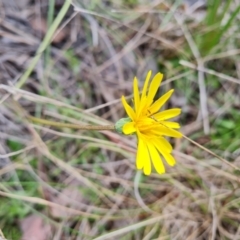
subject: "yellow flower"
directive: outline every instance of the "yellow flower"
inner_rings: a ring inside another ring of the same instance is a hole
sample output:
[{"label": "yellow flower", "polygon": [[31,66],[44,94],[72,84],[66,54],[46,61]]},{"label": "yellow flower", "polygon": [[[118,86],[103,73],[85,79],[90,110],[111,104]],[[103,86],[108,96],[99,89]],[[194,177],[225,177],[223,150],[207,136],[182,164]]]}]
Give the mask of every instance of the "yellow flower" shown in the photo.
[{"label": "yellow flower", "polygon": [[134,107],[132,108],[127,102],[124,96],[122,96],[122,103],[130,119],[127,123],[124,123],[122,130],[125,135],[136,133],[138,138],[138,146],[136,160],[136,166],[140,171],[142,168],[145,175],[150,175],[152,167],[151,160],[157,172],[161,174],[165,172],[165,168],[161,158],[162,156],[170,166],[175,165],[175,160],[171,153],[172,151],[172,146],[163,136],[175,137],[177,138],[182,137],[182,134],[174,129],[180,128],[180,125],[176,122],[165,121],[177,116],[181,113],[181,109],[175,108],[159,112],[160,109],[171,96],[174,90],[172,89],[154,102],[154,98],[163,78],[163,74],[157,73],[153,78],[149,87],[149,83],[151,75],[151,71],[149,71],[147,75],[141,95],[139,94],[138,81],[135,76],[133,85],[134,97],[133,101]]}]

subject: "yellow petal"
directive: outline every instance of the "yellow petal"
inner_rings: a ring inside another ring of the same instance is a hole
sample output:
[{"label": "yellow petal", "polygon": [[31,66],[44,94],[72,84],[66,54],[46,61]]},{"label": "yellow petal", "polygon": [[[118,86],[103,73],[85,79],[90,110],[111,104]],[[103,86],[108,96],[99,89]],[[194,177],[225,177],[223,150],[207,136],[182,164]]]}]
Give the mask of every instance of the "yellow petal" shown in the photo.
[{"label": "yellow petal", "polygon": [[145,160],[144,164],[143,171],[145,175],[150,175],[151,173],[151,166],[150,157],[146,160]]},{"label": "yellow petal", "polygon": [[171,166],[173,166],[177,163],[176,162],[174,158],[171,154],[164,151],[161,152],[161,153],[165,159],[167,163]]},{"label": "yellow petal", "polygon": [[153,143],[155,147],[156,147],[159,152],[160,153],[162,154],[166,161],[170,166],[174,166],[176,162],[172,155],[171,155],[169,151],[165,151],[168,149],[162,148],[164,147],[160,144],[159,143],[159,139],[154,139]]},{"label": "yellow petal", "polygon": [[160,149],[170,153],[172,151],[172,147],[170,143],[164,138],[161,137],[159,138],[154,139],[154,144],[157,148],[159,151],[160,152],[161,152]]},{"label": "yellow petal", "polygon": [[140,101],[139,107],[140,108],[136,109],[136,115],[138,119],[140,117],[138,116],[142,116],[146,115],[146,114],[145,110],[146,111],[145,107],[147,102],[147,98],[145,95],[143,98],[143,95]]},{"label": "yellow petal", "polygon": [[136,160],[136,167],[139,171],[140,170],[143,168],[144,164],[144,148],[146,148],[142,139],[140,138],[138,138],[138,146]]},{"label": "yellow petal", "polygon": [[149,81],[151,76],[152,71],[149,71],[146,77],[146,78],[142,92],[142,97],[141,98],[145,97],[146,95],[147,90]]},{"label": "yellow petal", "polygon": [[181,109],[179,108],[175,108],[167,110],[157,113],[152,116],[159,121],[164,120],[166,120],[177,116],[181,113]]},{"label": "yellow petal", "polygon": [[174,91],[174,89],[173,89],[169,91],[161,97],[150,106],[149,111],[152,114],[156,113],[166,102],[171,96]]},{"label": "yellow petal", "polygon": [[161,174],[165,173],[165,168],[162,161],[160,156],[157,150],[153,144],[149,143],[147,144],[148,148],[151,158],[152,161],[155,168],[157,172],[157,173]]},{"label": "yellow petal", "polygon": [[139,94],[138,81],[136,77],[134,79],[133,90],[134,88],[134,98],[135,110],[136,112],[139,107],[140,98]]},{"label": "yellow petal", "polygon": [[156,126],[156,123],[158,126],[158,123],[155,122],[157,121],[154,121],[154,119],[144,116],[143,116],[139,119],[138,120],[138,125],[141,126],[139,125],[148,126],[150,125],[151,127],[154,123]]},{"label": "yellow petal", "polygon": [[179,123],[176,122],[162,121],[160,123],[165,126],[169,128],[179,129],[180,127]]},{"label": "yellow petal", "polygon": [[122,103],[126,111],[126,112],[131,119],[134,120],[136,116],[135,112],[134,111],[128,104],[126,101],[125,97],[123,95],[121,99],[122,101]]},{"label": "yellow petal", "polygon": [[150,85],[148,95],[147,97],[148,99],[147,105],[150,106],[153,100],[160,85],[163,77],[163,74],[159,73],[157,73],[154,77]]},{"label": "yellow petal", "polygon": [[157,126],[159,127],[155,127],[155,128],[150,130],[151,134],[154,135],[155,133],[155,136],[162,136],[162,135],[171,137],[180,138],[182,137],[182,134],[179,132],[170,128],[167,128],[163,126]]},{"label": "yellow petal", "polygon": [[149,154],[148,149],[145,142],[143,138],[142,138],[140,133],[138,133],[138,138],[139,142],[137,156],[136,165],[137,169],[142,169],[143,167],[143,171],[145,175],[149,175],[151,172],[151,165],[150,158]]},{"label": "yellow petal", "polygon": [[154,120],[150,119],[148,120],[150,121],[144,120],[146,121],[138,121],[137,126],[141,133],[147,134],[149,130],[150,131],[151,129],[155,129]]},{"label": "yellow petal", "polygon": [[130,134],[134,133],[135,131],[136,133],[135,123],[133,122],[129,122],[125,124],[124,123],[123,129],[123,133],[127,135]]}]

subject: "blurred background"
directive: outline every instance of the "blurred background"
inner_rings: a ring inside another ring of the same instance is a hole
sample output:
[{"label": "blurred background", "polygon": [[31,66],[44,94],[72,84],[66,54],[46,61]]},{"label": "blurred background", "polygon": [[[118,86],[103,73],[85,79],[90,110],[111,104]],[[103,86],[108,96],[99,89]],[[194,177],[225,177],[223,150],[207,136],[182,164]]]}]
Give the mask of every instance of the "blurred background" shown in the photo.
[{"label": "blurred background", "polygon": [[[0,6],[0,239],[49,240],[62,240],[119,239],[123,240],[184,239],[223,239],[240,240],[240,170],[240,130],[240,55],[239,27],[240,23],[240,0],[173,1],[161,0],[118,0],[112,1],[88,0],[1,0]],[[164,80],[158,92],[158,96],[173,88],[175,92],[165,108],[178,107],[183,109],[178,120],[182,125],[181,132],[199,144],[195,145],[183,138],[177,140],[171,139],[177,164],[171,168],[166,165],[166,174],[160,175],[154,172],[148,177],[135,170],[136,140],[135,136],[123,136],[112,131],[91,132],[44,124],[43,120],[74,124],[112,124],[126,115],[120,100],[124,94],[131,102],[133,77],[137,76],[142,87],[148,70],[164,73]],[[218,159],[201,146],[219,155],[222,159]]]}]

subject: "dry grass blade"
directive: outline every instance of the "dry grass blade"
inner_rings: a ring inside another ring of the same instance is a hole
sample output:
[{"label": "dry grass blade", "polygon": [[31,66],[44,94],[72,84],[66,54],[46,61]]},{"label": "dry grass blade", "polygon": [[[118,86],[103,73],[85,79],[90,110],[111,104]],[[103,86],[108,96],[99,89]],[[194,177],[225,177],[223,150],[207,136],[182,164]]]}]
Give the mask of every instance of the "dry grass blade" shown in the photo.
[{"label": "dry grass blade", "polygon": [[131,231],[147,226],[155,223],[162,220],[162,219],[172,217],[175,215],[173,214],[166,214],[168,215],[163,215],[155,217],[149,219],[132,225],[110,233],[100,236],[96,238],[93,239],[96,240],[105,240],[110,239],[114,237],[116,237],[120,235],[128,233],[130,231]]},{"label": "dry grass blade", "polygon": [[68,211],[76,215],[81,215],[89,218],[98,219],[101,217],[98,215],[91,214],[77,210],[62,206],[62,205],[57,204],[53,202],[46,201],[46,200],[35,197],[21,196],[10,193],[5,193],[7,192],[0,191],[0,195],[5,197],[12,198],[28,202],[36,204],[45,205],[50,207],[57,208]]},{"label": "dry grass blade", "polygon": [[240,84],[240,80],[236,78],[234,78],[230,76],[226,75],[222,73],[217,72],[211,69],[203,68],[198,67],[193,64],[186,61],[181,60],[180,63],[181,64],[188,67],[192,69],[196,69],[196,70],[204,72],[209,74],[214,75],[220,78],[221,79],[222,79],[235,83]]},{"label": "dry grass blade", "polygon": [[240,170],[238,167],[233,164],[232,164],[228,161],[219,156],[208,149],[199,144],[191,139],[184,135],[183,136],[183,137],[195,145],[207,152],[214,156],[229,166],[230,166],[235,169],[238,170]]}]

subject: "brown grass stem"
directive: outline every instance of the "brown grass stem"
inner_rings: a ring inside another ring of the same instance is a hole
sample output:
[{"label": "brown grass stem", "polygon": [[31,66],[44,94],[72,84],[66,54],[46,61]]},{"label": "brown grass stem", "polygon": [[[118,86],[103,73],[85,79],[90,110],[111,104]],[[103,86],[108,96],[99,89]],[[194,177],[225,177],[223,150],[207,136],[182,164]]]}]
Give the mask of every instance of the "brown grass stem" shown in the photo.
[{"label": "brown grass stem", "polygon": [[221,157],[216,154],[210,150],[204,147],[200,144],[199,144],[193,140],[184,135],[183,136],[183,137],[192,143],[205,151],[214,156],[226,164],[237,170],[238,170],[240,169],[233,164]]},{"label": "brown grass stem", "polygon": [[95,130],[99,131],[104,130],[115,130],[115,126],[113,125],[82,125],[67,123],[56,122],[44,119],[38,118],[31,116],[27,116],[28,119],[35,123],[37,123],[52,126],[59,128],[68,128],[82,130]]}]

